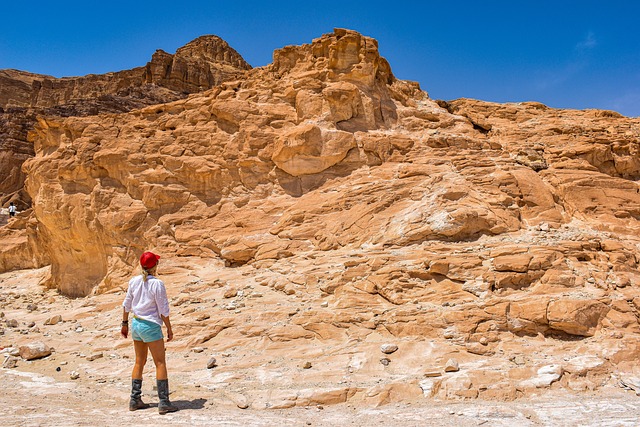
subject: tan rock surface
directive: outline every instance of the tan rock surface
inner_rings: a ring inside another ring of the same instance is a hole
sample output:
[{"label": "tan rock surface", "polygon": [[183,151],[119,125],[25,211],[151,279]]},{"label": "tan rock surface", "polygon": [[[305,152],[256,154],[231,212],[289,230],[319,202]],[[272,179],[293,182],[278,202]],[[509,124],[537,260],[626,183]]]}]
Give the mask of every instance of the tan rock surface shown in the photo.
[{"label": "tan rock surface", "polygon": [[[53,356],[81,374],[78,381],[114,381],[125,392],[131,354],[130,342],[117,339],[119,308],[125,287],[143,249],[162,253],[161,274],[169,289],[177,340],[168,346],[177,395],[206,395],[208,400],[257,409],[326,405],[362,405],[472,399],[507,401],[544,393],[609,393],[620,391],[618,379],[638,376],[635,360],[640,346],[638,277],[640,214],[638,153],[640,122],[605,111],[554,110],[536,103],[496,104],[470,100],[435,102],[414,83],[397,80],[371,38],[339,28],[305,46],[289,46],[275,52],[272,65],[248,71],[245,77],[182,100],[125,113],[63,119],[41,118],[34,138],[36,155],[23,166],[34,210],[0,229],[14,240],[16,244],[0,253],[2,309],[9,319],[31,317],[41,331],[22,336],[20,328],[7,327],[1,339],[14,346],[37,337],[56,349]],[[28,248],[45,269],[13,273]],[[58,313],[65,320],[54,325],[39,326]],[[384,356],[379,349],[392,342],[399,350]],[[444,372],[450,359],[457,360],[459,371]],[[39,309],[27,314],[27,299]],[[90,361],[85,359],[99,352],[105,357]],[[218,366],[206,369],[212,356]],[[38,366],[55,366],[45,358]]]},{"label": "tan rock surface", "polygon": [[216,36],[202,36],[178,49],[174,55],[160,50],[156,51],[146,66],[107,74],[57,78],[10,69],[0,70],[0,204],[5,207],[9,201],[14,201],[21,211],[30,205],[30,197],[23,190],[25,176],[21,169],[23,162],[34,155],[33,144],[28,138],[28,133],[33,130],[37,116],[84,116],[105,113],[120,113],[150,105],[165,103],[185,98],[190,93],[201,92],[228,80],[234,80],[251,68],[242,57],[223,40]]}]

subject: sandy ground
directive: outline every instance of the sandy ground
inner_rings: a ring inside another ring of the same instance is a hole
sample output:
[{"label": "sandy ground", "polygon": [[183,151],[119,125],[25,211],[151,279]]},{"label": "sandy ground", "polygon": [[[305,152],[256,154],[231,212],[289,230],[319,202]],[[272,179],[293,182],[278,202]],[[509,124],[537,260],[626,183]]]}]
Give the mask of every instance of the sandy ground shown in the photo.
[{"label": "sandy ground", "polygon": [[[44,341],[55,347],[52,356],[32,361],[19,360],[17,368],[0,369],[0,425],[19,426],[187,425],[192,426],[347,426],[364,427],[387,426],[590,426],[640,426],[640,396],[612,385],[595,392],[570,393],[562,389],[550,390],[508,402],[475,400],[445,401],[420,396],[375,407],[358,401],[327,405],[276,409],[260,407],[270,389],[307,388],[312,383],[302,374],[332,378],[330,366],[323,371],[319,362],[313,370],[295,369],[295,361],[281,366],[277,363],[268,364],[270,353],[262,356],[246,347],[240,352],[212,347],[201,353],[194,353],[187,344],[188,334],[167,346],[170,365],[171,401],[182,410],[174,414],[159,415],[156,408],[157,398],[153,388],[153,363],[146,364],[143,399],[154,407],[129,413],[128,402],[132,350],[130,341],[119,338],[120,306],[122,295],[103,295],[74,300],[59,297],[55,291],[41,289],[37,284],[46,273],[46,269],[0,274],[0,306],[5,319],[20,319],[19,328],[5,327],[0,336],[0,347],[16,346],[23,342]],[[238,409],[232,393],[241,393],[254,402],[248,409]],[[44,319],[62,312],[66,320],[52,326],[44,326]],[[217,354],[221,366],[213,370],[206,370],[206,362],[210,354]],[[80,373],[80,379],[72,380],[69,373],[75,369]],[[34,311],[26,310],[32,299],[39,307]],[[90,361],[88,356],[98,353],[103,357]],[[383,381],[391,381],[391,376],[380,376]],[[180,317],[176,315],[176,324],[181,325]],[[184,306],[176,307],[177,315]],[[36,327],[27,326],[31,320]]]},{"label": "sandy ground", "polygon": [[638,399],[633,393],[620,391],[606,396],[588,395],[574,396],[566,394],[547,395],[542,399],[533,398],[502,403],[498,402],[471,401],[454,403],[425,400],[420,402],[388,405],[376,408],[356,408],[348,404],[280,410],[242,410],[229,405],[217,406],[207,398],[207,393],[191,394],[186,400],[177,395],[172,402],[182,409],[177,413],[160,416],[156,411],[157,398],[148,395],[144,398],[154,407],[134,412],[127,411],[127,397],[125,383],[88,384],[75,382],[61,382],[48,376],[15,370],[1,369],[0,380],[5,386],[0,399],[0,421],[2,425],[23,426],[174,425],[262,426],[420,426],[622,426],[637,426],[640,422],[640,407]]}]

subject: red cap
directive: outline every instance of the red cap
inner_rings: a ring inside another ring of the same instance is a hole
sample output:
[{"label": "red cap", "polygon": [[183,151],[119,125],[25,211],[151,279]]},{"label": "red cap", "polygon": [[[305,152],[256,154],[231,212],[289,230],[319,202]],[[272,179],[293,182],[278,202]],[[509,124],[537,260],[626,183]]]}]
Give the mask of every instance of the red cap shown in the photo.
[{"label": "red cap", "polygon": [[140,259],[140,263],[143,268],[148,269],[153,268],[157,263],[160,258],[160,256],[155,254],[151,252],[145,252],[141,255]]}]

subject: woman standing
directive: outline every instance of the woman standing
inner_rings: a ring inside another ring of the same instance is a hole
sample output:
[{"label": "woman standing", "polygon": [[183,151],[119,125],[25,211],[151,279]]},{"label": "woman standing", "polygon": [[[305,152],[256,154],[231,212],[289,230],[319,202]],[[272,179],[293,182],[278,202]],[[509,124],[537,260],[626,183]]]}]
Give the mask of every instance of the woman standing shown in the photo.
[{"label": "woman standing", "polygon": [[170,311],[164,283],[159,279],[155,277],[160,256],[150,252],[144,252],[140,258],[140,264],[142,268],[142,274],[131,279],[123,305],[123,317],[121,333],[124,338],[128,336],[129,328],[128,320],[129,312],[133,314],[131,329],[135,353],[135,361],[132,373],[132,389],[129,407],[130,411],[148,408],[148,404],[143,403],[141,398],[142,376],[148,353],[150,351],[156,367],[157,390],[159,399],[158,410],[161,415],[179,410],[172,405],[169,399],[168,375],[166,366],[164,340],[161,327],[164,322],[167,330],[167,341],[174,339],[169,317]]}]

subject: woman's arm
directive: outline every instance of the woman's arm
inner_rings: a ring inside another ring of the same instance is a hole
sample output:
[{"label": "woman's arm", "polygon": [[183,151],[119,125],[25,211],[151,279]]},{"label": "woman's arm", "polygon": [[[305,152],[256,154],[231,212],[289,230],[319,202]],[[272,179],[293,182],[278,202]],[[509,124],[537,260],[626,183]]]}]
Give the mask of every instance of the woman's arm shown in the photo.
[{"label": "woman's arm", "polygon": [[161,315],[161,317],[165,326],[167,329],[167,342],[171,341],[173,339],[173,335],[172,328],[170,320],[168,316]]},{"label": "woman's arm", "polygon": [[156,305],[158,308],[159,313],[162,320],[167,329],[167,341],[171,341],[173,339],[173,335],[171,323],[169,318],[170,310],[168,298],[166,293],[166,289],[163,282],[159,281],[161,286],[158,286],[156,296]]},{"label": "woman's arm", "polygon": [[129,314],[126,309],[127,308],[123,307],[122,323],[121,328],[121,335],[125,338],[127,338],[128,334],[128,320]]},{"label": "woman's arm", "polygon": [[125,338],[127,338],[128,332],[128,320],[129,314],[132,310],[132,301],[133,297],[131,292],[132,282],[133,279],[129,281],[129,282],[126,294],[122,306],[123,306],[123,310],[121,331],[121,335]]}]

